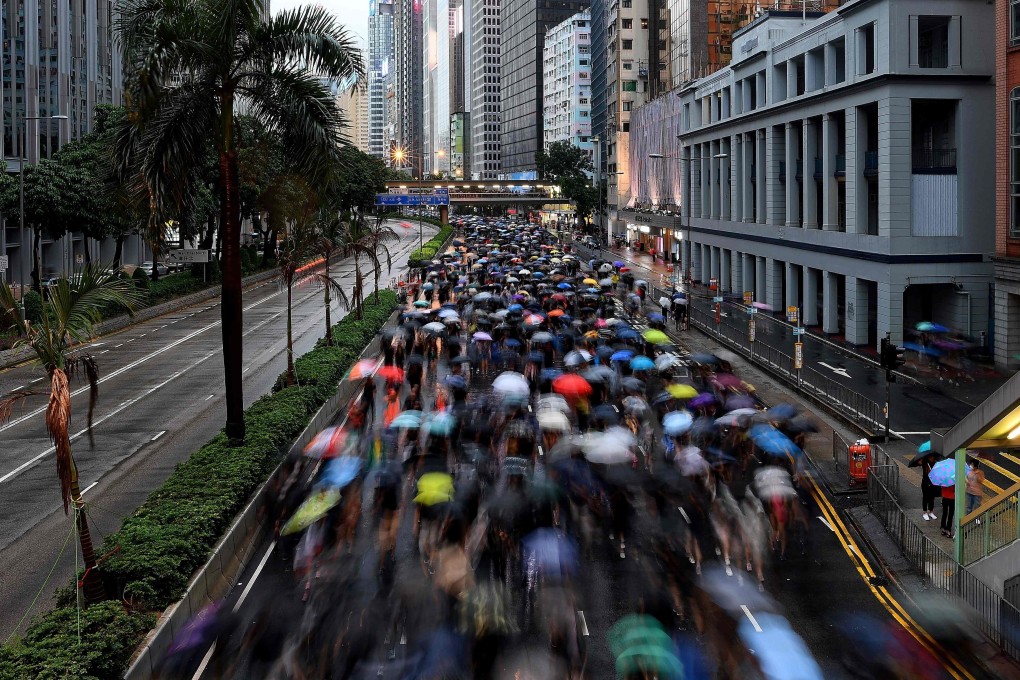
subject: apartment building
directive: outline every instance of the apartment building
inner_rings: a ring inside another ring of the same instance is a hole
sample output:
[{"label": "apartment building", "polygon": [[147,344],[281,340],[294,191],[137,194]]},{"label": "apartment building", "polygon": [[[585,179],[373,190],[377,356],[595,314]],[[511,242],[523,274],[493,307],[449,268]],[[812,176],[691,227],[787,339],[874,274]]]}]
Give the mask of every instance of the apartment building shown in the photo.
[{"label": "apartment building", "polygon": [[593,146],[591,140],[591,29],[590,12],[583,11],[550,28],[546,35],[543,56],[544,106],[543,110],[544,144],[545,149],[555,142],[566,142],[591,153]]}]

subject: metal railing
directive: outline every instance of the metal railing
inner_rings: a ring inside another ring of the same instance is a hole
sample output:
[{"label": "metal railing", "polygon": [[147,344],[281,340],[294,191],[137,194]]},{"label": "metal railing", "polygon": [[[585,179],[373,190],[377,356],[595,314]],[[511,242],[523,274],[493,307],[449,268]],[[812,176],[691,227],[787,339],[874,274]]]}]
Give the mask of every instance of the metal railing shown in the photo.
[{"label": "metal railing", "polygon": [[913,149],[912,154],[912,168],[915,173],[922,173],[955,172],[957,167],[957,149]]},{"label": "metal railing", "polygon": [[1020,539],[1020,502],[1018,498],[1020,483],[1017,483],[976,510],[961,519],[959,531],[963,547],[962,564],[969,565]]},{"label": "metal railing", "polygon": [[940,547],[906,516],[895,495],[883,481],[881,474],[869,472],[868,495],[869,509],[880,521],[903,555],[930,585],[932,589],[955,599],[956,604],[963,606],[978,629],[1013,659],[1020,659],[1020,610],[995,592]]}]

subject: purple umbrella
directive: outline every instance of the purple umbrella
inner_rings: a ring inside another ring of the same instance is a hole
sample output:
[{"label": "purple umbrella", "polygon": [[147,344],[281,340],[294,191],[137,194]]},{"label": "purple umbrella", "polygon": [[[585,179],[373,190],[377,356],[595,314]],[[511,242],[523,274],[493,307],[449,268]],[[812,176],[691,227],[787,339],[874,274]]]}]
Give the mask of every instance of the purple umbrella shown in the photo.
[{"label": "purple umbrella", "polygon": [[617,260],[613,262],[613,266],[616,267],[624,267],[625,263],[622,261]]},{"label": "purple umbrella", "polygon": [[732,411],[745,408],[755,408],[755,402],[753,398],[747,395],[740,394],[729,397],[725,403],[725,409],[728,411]]},{"label": "purple umbrella", "polygon": [[689,408],[702,408],[710,406],[716,403],[716,399],[714,395],[710,393],[702,393],[689,401],[688,404]]}]

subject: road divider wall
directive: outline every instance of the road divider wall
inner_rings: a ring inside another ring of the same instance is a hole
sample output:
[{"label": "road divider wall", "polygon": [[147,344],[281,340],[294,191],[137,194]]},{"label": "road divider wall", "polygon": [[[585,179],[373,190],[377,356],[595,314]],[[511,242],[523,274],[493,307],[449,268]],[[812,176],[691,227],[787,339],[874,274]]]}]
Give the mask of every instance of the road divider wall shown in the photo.
[{"label": "road divider wall", "polygon": [[[76,589],[67,588],[57,607],[38,618],[21,639],[0,648],[0,680],[42,677],[81,678],[149,678],[176,633],[192,615],[213,599],[224,596],[264,534],[265,524],[259,512],[264,486],[286,452],[300,451],[354,393],[350,383],[336,387],[354,362],[373,341],[396,309],[396,294],[389,290],[366,296],[362,321],[350,314],[333,327],[334,347],[325,347],[322,341],[295,362],[300,383],[261,397],[245,411],[246,439],[242,446],[232,448],[222,432],[174,470],[171,475],[116,532],[105,539],[101,553],[109,556],[102,569],[110,600],[84,610],[80,645],[75,604]],[[157,628],[146,636],[158,616]]]},{"label": "road divider wall", "polygon": [[454,232],[453,228],[448,225],[442,227],[438,233],[420,248],[411,252],[408,259],[408,264],[409,268],[423,267],[432,261],[438,252],[447,245],[447,241],[451,238]]}]

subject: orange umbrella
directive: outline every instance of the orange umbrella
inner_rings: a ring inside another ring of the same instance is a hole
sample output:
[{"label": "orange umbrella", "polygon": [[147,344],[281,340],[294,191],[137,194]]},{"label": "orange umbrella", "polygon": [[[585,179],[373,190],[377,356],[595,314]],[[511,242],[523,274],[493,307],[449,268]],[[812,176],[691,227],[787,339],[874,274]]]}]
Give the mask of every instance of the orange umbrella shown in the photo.
[{"label": "orange umbrella", "polygon": [[396,366],[384,366],[378,370],[377,375],[390,382],[401,383],[404,379],[404,371],[400,368]]},{"label": "orange umbrella", "polygon": [[568,397],[584,397],[592,394],[592,387],[585,379],[576,374],[571,373],[567,373],[556,378],[552,383],[552,387],[555,392]]},{"label": "orange umbrella", "polygon": [[564,315],[564,311],[561,309],[553,309],[548,313],[548,317],[552,318],[556,318]]},{"label": "orange umbrella", "polygon": [[348,375],[348,380],[357,380],[372,377],[379,366],[379,361],[370,359],[363,359],[355,364],[351,369]]}]

